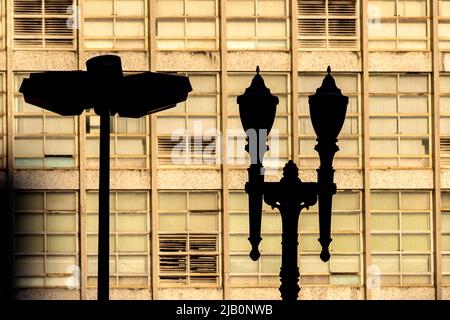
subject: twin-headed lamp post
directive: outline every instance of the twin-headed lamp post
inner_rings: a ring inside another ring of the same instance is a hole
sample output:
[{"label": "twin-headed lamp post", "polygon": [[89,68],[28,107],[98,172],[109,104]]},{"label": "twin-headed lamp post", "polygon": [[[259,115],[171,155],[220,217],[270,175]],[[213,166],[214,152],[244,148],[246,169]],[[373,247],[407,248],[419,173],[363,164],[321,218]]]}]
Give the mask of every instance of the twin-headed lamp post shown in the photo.
[{"label": "twin-headed lamp post", "polygon": [[280,209],[282,221],[282,262],[280,274],[281,281],[280,292],[283,300],[297,300],[300,289],[298,285],[299,275],[297,246],[298,248],[298,221],[301,209],[314,205],[318,200],[320,234],[319,241],[322,247],[320,255],[321,260],[325,262],[330,259],[329,245],[332,240],[330,236],[332,198],[336,191],[336,186],[333,182],[334,172],[332,165],[334,155],[339,149],[336,144],[338,135],[344,123],[348,101],[348,97],[342,95],[341,90],[337,88],[329,66],[321,87],[317,89],[314,95],[309,96],[309,102],[311,119],[317,138],[315,149],[319,154],[320,160],[320,166],[317,170],[318,176],[318,182],[303,183],[298,176],[298,169],[295,163],[291,160],[285,165],[280,182],[264,182],[264,176],[263,157],[268,148],[266,141],[275,119],[278,97],[271,94],[259,72],[259,66],[250,86],[245,93],[237,98],[241,121],[247,136],[248,143],[245,148],[249,154],[251,162],[248,172],[249,179],[245,186],[249,199],[249,240],[252,246],[250,254],[251,259],[255,261],[261,256],[258,247],[261,239],[262,200],[274,208]]}]

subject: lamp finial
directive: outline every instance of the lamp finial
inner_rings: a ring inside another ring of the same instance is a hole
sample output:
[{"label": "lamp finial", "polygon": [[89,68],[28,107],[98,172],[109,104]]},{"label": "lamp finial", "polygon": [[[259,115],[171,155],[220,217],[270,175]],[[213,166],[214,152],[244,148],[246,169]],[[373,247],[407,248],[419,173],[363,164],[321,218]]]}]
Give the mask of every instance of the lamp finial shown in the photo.
[{"label": "lamp finial", "polygon": [[331,69],[329,65],[327,68],[327,73],[330,74],[331,73]]},{"label": "lamp finial", "polygon": [[256,67],[256,73],[259,75],[260,70],[259,65]]}]

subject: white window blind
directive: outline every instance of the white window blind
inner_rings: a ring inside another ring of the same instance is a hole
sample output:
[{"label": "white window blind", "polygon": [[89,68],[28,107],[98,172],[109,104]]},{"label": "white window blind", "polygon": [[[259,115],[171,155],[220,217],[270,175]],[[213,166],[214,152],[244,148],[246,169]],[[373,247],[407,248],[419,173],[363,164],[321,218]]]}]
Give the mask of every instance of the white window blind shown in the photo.
[{"label": "white window blind", "polygon": [[146,50],[147,46],[147,32],[148,27],[147,8],[147,1],[143,0],[84,0],[84,45],[86,49],[101,49],[140,50]]},{"label": "white window blind", "polygon": [[369,22],[368,26],[369,46],[369,50],[394,50],[413,51],[428,50],[430,45],[430,2],[426,0],[369,0]]},{"label": "white window blind", "polygon": [[244,1],[238,0],[226,0],[227,12],[227,48],[230,50],[245,50],[252,49],[275,50],[287,50],[289,47],[289,18],[288,1],[284,0],[277,0],[273,1],[263,0],[248,0]]},{"label": "white window blind", "polygon": [[14,168],[62,168],[75,167],[77,163],[77,117],[61,116],[38,107],[25,103],[23,97],[18,91],[23,79],[29,76],[24,74],[18,74],[15,78],[14,109]]},{"label": "white window blind", "polygon": [[430,192],[413,191],[394,191],[382,192],[374,191],[371,195],[371,219],[372,263],[381,270],[381,286],[398,285],[432,285],[433,260],[432,231],[433,233],[431,196]]},{"label": "white window blind", "polygon": [[[338,138],[338,144],[340,151],[336,153],[333,165],[337,168],[361,168],[361,103],[360,74],[333,74],[337,86],[341,89],[343,94],[349,97],[345,122]],[[299,147],[300,165],[315,168],[319,167],[319,158],[318,154],[314,149],[317,138],[312,126],[309,110],[308,96],[314,94],[317,88],[320,87],[323,80],[324,74],[313,73],[309,74],[300,74],[298,82],[299,86],[298,93],[299,91]]]},{"label": "white window blind", "polygon": [[15,286],[19,288],[33,288],[56,287],[67,288],[68,278],[73,277],[79,265],[78,250],[78,231],[78,198],[77,193],[69,191],[55,192],[51,191],[21,191],[15,193],[14,199],[15,221]]},{"label": "white window blind", "polygon": [[[115,287],[140,288],[149,288],[151,284],[150,259],[150,199],[149,192],[137,190],[125,190],[121,191],[111,191],[110,196],[110,286]],[[96,287],[97,283],[98,249],[98,191],[88,191],[86,195],[86,205],[87,219],[86,223],[87,235],[87,267],[88,287]]]},{"label": "white window blind", "polygon": [[193,90],[186,101],[178,104],[175,108],[169,109],[158,114],[157,126],[158,142],[158,163],[161,165],[215,165],[218,159],[219,145],[218,133],[219,131],[219,110],[220,106],[219,99],[219,81],[218,74],[204,74],[188,73]]},{"label": "white window blind", "polygon": [[298,0],[298,48],[307,50],[318,49],[359,50],[359,9],[359,2],[356,0]]},{"label": "white window blind", "polygon": [[430,134],[431,130],[430,107],[430,92],[429,75],[425,74],[379,74],[370,76],[369,83],[370,144],[371,162],[372,166],[387,167],[430,167]]},{"label": "white window blind", "polygon": [[75,29],[71,23],[74,21],[73,11],[73,0],[13,0],[14,27],[14,47],[19,48],[71,49],[74,49],[74,41]]},{"label": "white window blind", "polygon": [[156,0],[156,25],[157,47],[161,50],[217,50],[219,46],[218,39],[219,34],[218,11],[218,0],[173,0],[169,1],[163,0]]},{"label": "white window blind", "polygon": [[159,251],[160,285],[165,287],[176,286],[218,286],[220,282],[220,248],[221,244],[220,231],[220,200],[218,192],[206,191],[187,191],[165,192],[161,191],[159,195]]}]

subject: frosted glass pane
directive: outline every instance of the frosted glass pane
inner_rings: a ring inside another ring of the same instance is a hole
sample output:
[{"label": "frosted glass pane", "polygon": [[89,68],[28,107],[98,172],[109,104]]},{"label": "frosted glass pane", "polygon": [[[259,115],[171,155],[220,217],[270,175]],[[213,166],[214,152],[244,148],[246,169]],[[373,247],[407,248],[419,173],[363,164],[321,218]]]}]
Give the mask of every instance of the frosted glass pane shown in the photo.
[{"label": "frosted glass pane", "polygon": [[396,255],[372,255],[372,264],[379,267],[382,273],[391,273],[400,272],[400,257]]},{"label": "frosted glass pane", "polygon": [[186,14],[190,16],[212,16],[216,15],[216,0],[186,0]]},{"label": "frosted glass pane", "polygon": [[117,228],[118,232],[147,232],[147,215],[145,214],[119,214],[117,217]]},{"label": "frosted glass pane", "polygon": [[147,208],[147,193],[143,192],[117,192],[117,199],[118,203],[117,206],[117,210],[126,211],[145,211]]},{"label": "frosted glass pane", "polygon": [[400,99],[399,108],[399,112],[402,113],[427,113],[428,111],[428,97],[426,96],[401,96]]},{"label": "frosted glass pane", "polygon": [[400,247],[399,241],[399,237],[398,235],[390,234],[375,234],[377,235],[372,234],[372,250],[375,251],[399,251]]},{"label": "frosted glass pane", "polygon": [[15,129],[16,133],[21,134],[40,134],[44,133],[44,131],[43,126],[44,122],[42,117],[19,117],[21,118],[16,118],[15,125]]},{"label": "frosted glass pane", "polygon": [[255,27],[255,23],[252,19],[251,21],[240,20],[238,21],[228,21],[227,24],[227,29],[228,37],[230,38],[234,37],[238,38],[249,37],[254,37],[256,33]]},{"label": "frosted glass pane", "polygon": [[14,144],[14,154],[17,156],[23,155],[27,155],[42,156],[43,154],[43,140],[41,139],[15,139]]},{"label": "frosted glass pane", "polygon": [[249,219],[248,214],[244,213],[239,214],[235,213],[230,213],[229,222],[229,228],[230,232],[248,232],[248,221]]},{"label": "frosted glass pane", "polygon": [[426,138],[424,139],[405,139],[400,141],[400,154],[405,155],[423,155],[428,154],[428,139]]},{"label": "frosted glass pane", "polygon": [[279,273],[281,265],[281,256],[261,256],[260,260],[261,266],[261,272],[264,273]]},{"label": "frosted glass pane", "polygon": [[399,126],[400,132],[400,134],[426,134],[429,132],[428,123],[428,119],[426,118],[413,117],[410,117],[406,118],[402,118],[401,117]]},{"label": "frosted glass pane", "polygon": [[[314,93],[318,87],[320,87],[323,80],[324,75],[305,75],[303,76],[299,76],[298,84],[299,88],[299,92],[304,93]],[[306,99],[305,108],[306,108],[304,112],[309,112],[308,109],[308,104]],[[335,76],[335,79],[337,79],[337,76]]]},{"label": "frosted glass pane", "polygon": [[213,21],[203,20],[189,20],[186,26],[186,36],[189,37],[214,37],[216,34],[216,25],[214,19]]},{"label": "frosted glass pane", "polygon": [[[202,113],[217,113],[217,100],[216,96],[210,96],[212,97],[204,96],[190,96],[187,102],[187,111],[189,114]],[[192,85],[192,80],[191,83]]]},{"label": "frosted glass pane", "polygon": [[427,92],[428,90],[428,78],[429,77],[420,75],[416,76],[408,75],[402,75],[400,76],[399,87],[399,92]]},{"label": "frosted glass pane", "polygon": [[69,134],[71,133],[75,133],[75,123],[73,118],[71,117],[46,117],[46,132],[49,133],[65,133]]},{"label": "frosted glass pane", "polygon": [[219,221],[218,214],[216,213],[205,213],[199,214],[195,213],[191,213],[189,219],[189,231],[203,232],[208,231],[218,231],[219,229]]},{"label": "frosted glass pane", "polygon": [[185,130],[186,128],[186,121],[185,117],[159,117],[157,123],[157,133],[160,134],[171,134],[175,132],[182,133],[184,128]]},{"label": "frosted glass pane", "polygon": [[113,36],[114,29],[113,24],[113,20],[109,19],[86,19],[84,25],[84,32],[85,36],[99,36],[97,37],[104,36]]},{"label": "frosted glass pane", "polygon": [[28,235],[30,236],[16,236],[15,250],[19,253],[43,253],[44,251],[44,237],[42,236],[34,236]]},{"label": "frosted glass pane", "polygon": [[[383,37],[381,38],[388,37],[395,37],[396,35],[396,26],[395,22],[383,22],[385,21],[377,23],[376,27],[374,27],[368,28],[369,37]],[[384,42],[379,42],[382,43]]]},{"label": "frosted glass pane", "polygon": [[[440,78],[440,92],[443,93],[450,93],[450,76],[445,76],[441,75]],[[450,28],[450,23],[449,26]],[[450,34],[449,32],[448,34]],[[442,107],[441,108],[442,110]]]},{"label": "frosted glass pane", "polygon": [[429,251],[431,246],[430,241],[430,236],[428,235],[411,235],[407,234],[409,235],[403,235],[402,238],[402,249],[405,251]]},{"label": "frosted glass pane", "polygon": [[43,274],[44,272],[44,257],[32,257],[34,256],[27,257],[17,256],[16,255],[15,260],[14,270],[16,274],[25,275],[33,275]]},{"label": "frosted glass pane", "polygon": [[[398,36],[401,37],[426,37],[427,35],[427,27],[426,22],[399,22],[398,29]],[[412,91],[407,91],[410,92]]]},{"label": "frosted glass pane", "polygon": [[226,1],[227,8],[226,6],[227,15],[230,16],[251,16],[255,14],[255,1],[253,0],[228,0],[229,1]]},{"label": "frosted glass pane", "polygon": [[197,93],[215,93],[218,91],[217,88],[217,80],[216,76],[212,75],[189,75],[190,82],[194,92]]},{"label": "frosted glass pane", "polygon": [[121,252],[146,252],[147,250],[147,236],[135,235],[119,235],[118,238],[118,251]]},{"label": "frosted glass pane", "polygon": [[321,258],[317,255],[301,255],[299,259],[299,267],[301,275],[306,274],[313,274],[328,273],[329,266],[329,262],[324,263],[324,262],[319,259]]},{"label": "frosted glass pane", "polygon": [[426,16],[426,1],[420,0],[404,0],[398,2],[398,7],[397,11],[400,16],[407,16],[411,17]]},{"label": "frosted glass pane", "polygon": [[84,8],[83,6],[85,16],[97,16],[102,15],[106,16],[114,14],[113,13],[113,0],[85,0],[84,3]]},{"label": "frosted glass pane", "polygon": [[178,210],[176,211],[182,210],[186,210],[187,208],[187,204],[186,200],[187,196],[186,193],[176,192],[172,192],[168,193],[161,193],[157,196],[159,196],[159,210],[167,211]]},{"label": "frosted glass pane", "polygon": [[197,210],[217,210],[218,208],[218,197],[217,193],[209,192],[193,192],[189,194],[189,209],[194,211]]},{"label": "frosted glass pane", "polygon": [[15,196],[15,202],[14,200],[16,210],[43,210],[44,208],[44,197],[43,193],[38,192],[34,192],[32,193],[17,193]]},{"label": "frosted glass pane", "polygon": [[248,210],[248,196],[246,193],[242,192],[230,192],[229,199],[229,210],[232,211],[244,211]]},{"label": "frosted glass pane", "polygon": [[429,193],[412,192],[406,193],[408,192],[404,192],[403,194],[402,192],[402,208],[408,210],[425,210],[430,208],[430,197]]},{"label": "frosted glass pane", "polygon": [[116,0],[115,3],[115,13],[119,15],[132,16],[141,16],[145,15],[145,4],[144,0]]},{"label": "frosted glass pane", "polygon": [[398,154],[398,143],[396,139],[371,139],[370,142],[370,151],[371,155],[394,155]]},{"label": "frosted glass pane", "polygon": [[[262,220],[262,232],[265,233],[263,232],[281,233],[282,226],[281,225],[281,218],[279,214],[277,213],[263,213]],[[249,218],[248,213],[246,213],[247,221]],[[248,231],[248,227],[247,227],[246,231]],[[247,224],[248,225],[248,221]]]},{"label": "frosted glass pane", "polygon": [[156,3],[156,15],[159,16],[179,16],[183,15],[184,10],[183,9],[183,0],[157,0]]},{"label": "frosted glass pane", "polygon": [[64,214],[47,214],[47,231],[50,232],[76,232],[77,228],[77,223],[76,216],[73,214],[68,215]]},{"label": "frosted glass pane", "polygon": [[402,213],[402,230],[412,231],[425,230],[429,230],[430,228],[430,221],[429,214],[427,213]]},{"label": "frosted glass pane", "polygon": [[337,213],[333,212],[332,223],[332,230],[335,231],[355,231],[359,230],[359,218],[358,214],[350,213],[342,214],[344,213]]},{"label": "frosted glass pane", "polygon": [[395,93],[397,88],[397,77],[395,76],[380,76],[376,75],[378,76],[371,76],[369,79],[369,88],[370,92],[377,93]]},{"label": "frosted glass pane", "polygon": [[184,21],[172,20],[159,20],[161,21],[157,21],[157,28],[156,33],[157,31],[157,36],[167,37],[171,38],[176,37],[180,37],[184,36]]},{"label": "frosted glass pane", "polygon": [[159,215],[159,230],[162,231],[186,231],[187,229],[187,219],[186,214],[180,213],[165,213]]},{"label": "frosted glass pane", "polygon": [[67,236],[63,235],[59,236],[55,235],[47,235],[47,251],[52,252],[75,252],[76,250],[76,240],[75,236]]},{"label": "frosted glass pane", "polygon": [[378,0],[376,1],[369,1],[368,9],[368,13],[369,17],[377,18],[380,17],[391,17],[395,15],[395,1],[388,1]]},{"label": "frosted glass pane", "polygon": [[386,96],[370,96],[369,99],[369,106],[370,114],[376,114],[383,113],[390,114],[397,113],[397,99],[396,97]]},{"label": "frosted glass pane", "polygon": [[116,22],[114,30],[115,36],[124,37],[132,37],[136,36],[137,37],[141,37],[145,35],[145,26],[144,21],[140,20],[130,19],[119,19],[121,20],[116,20]]},{"label": "frosted glass pane", "polygon": [[333,210],[356,210],[360,208],[359,199],[359,194],[357,193],[342,192],[338,192],[335,196],[333,200]]},{"label": "frosted glass pane", "polygon": [[319,235],[317,235],[303,234],[301,238],[299,240],[299,250],[303,252],[319,252],[321,251],[321,247],[319,242],[318,241]]},{"label": "frosted glass pane", "polygon": [[385,117],[379,117],[375,118],[371,117],[370,120],[370,134],[373,135],[392,135],[397,133],[397,118],[391,117],[393,118]]},{"label": "frosted glass pane", "polygon": [[191,117],[189,118],[188,119],[188,124],[187,128],[188,132],[195,135],[200,134],[204,135],[212,132],[212,130],[217,128],[217,118],[215,117]]},{"label": "frosted glass pane", "polygon": [[330,270],[333,273],[358,273],[360,270],[360,257],[355,255],[356,256],[352,256],[334,255],[331,257]]},{"label": "frosted glass pane", "polygon": [[258,14],[264,16],[285,16],[286,14],[286,0],[258,0]]},{"label": "frosted glass pane", "polygon": [[119,256],[118,259],[118,263],[117,270],[119,273],[134,274],[141,274],[146,273],[148,272],[147,267],[147,257],[124,256]]},{"label": "frosted glass pane", "polygon": [[249,253],[251,249],[251,246],[248,240],[248,235],[230,235],[229,241],[230,251],[235,252],[240,252]]},{"label": "frosted glass pane", "polygon": [[145,142],[145,138],[118,138],[117,141],[117,155],[141,155],[145,154],[145,148],[146,150]]},{"label": "frosted glass pane", "polygon": [[378,213],[372,212],[371,215],[371,227],[373,231],[394,231],[399,230],[399,218],[397,213]]},{"label": "frosted glass pane", "polygon": [[319,222],[318,215],[314,213],[302,213],[300,217],[299,226],[299,230],[304,231],[319,231]]},{"label": "frosted glass pane", "polygon": [[335,234],[332,238],[333,238],[333,240],[331,244],[331,251],[334,252],[353,252],[358,251],[360,250],[359,235],[341,234]]},{"label": "frosted glass pane", "polygon": [[286,35],[287,30],[286,25],[286,21],[282,20],[259,20],[257,26],[257,32],[256,32],[258,37],[275,37],[273,38],[285,37]]},{"label": "frosted glass pane", "polygon": [[256,262],[252,261],[247,255],[245,256],[231,256],[230,259],[230,272],[235,273],[254,273],[258,272],[258,262]]},{"label": "frosted glass pane", "polygon": [[58,139],[48,138],[46,139],[45,150],[45,154],[48,155],[74,155],[75,153],[75,146],[74,139]]},{"label": "frosted glass pane", "polygon": [[402,260],[403,272],[430,272],[431,270],[431,265],[430,256],[428,255],[403,255]]},{"label": "frosted glass pane", "polygon": [[48,256],[46,259],[46,271],[50,273],[66,273],[69,271],[69,267],[74,266],[78,266],[77,264],[76,257],[72,257],[66,256],[68,257],[60,256]]},{"label": "frosted glass pane", "polygon": [[384,192],[382,193],[371,193],[371,209],[374,210],[395,210],[399,208],[399,197],[398,193],[394,192]]},{"label": "frosted glass pane", "polygon": [[43,214],[37,213],[27,213],[29,214],[21,213],[16,213],[15,218],[15,231],[18,232],[42,232],[45,230],[44,225],[44,218]]},{"label": "frosted glass pane", "polygon": [[76,204],[76,195],[77,194],[73,193],[53,192],[55,193],[47,193],[47,201],[46,206],[48,210],[75,210],[77,205]]},{"label": "frosted glass pane", "polygon": [[281,245],[281,235],[265,235],[262,237],[263,239],[260,244],[260,251],[263,253],[281,253],[282,246]]}]

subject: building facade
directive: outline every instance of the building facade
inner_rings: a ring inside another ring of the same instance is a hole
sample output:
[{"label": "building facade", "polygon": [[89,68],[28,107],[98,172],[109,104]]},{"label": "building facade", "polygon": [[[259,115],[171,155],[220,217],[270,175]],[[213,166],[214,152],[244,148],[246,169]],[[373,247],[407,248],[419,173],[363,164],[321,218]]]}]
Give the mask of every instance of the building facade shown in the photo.
[{"label": "building facade", "polygon": [[267,180],[277,181],[288,158],[299,164],[302,181],[316,181],[317,155],[314,150],[315,136],[310,123],[307,98],[319,86],[329,64],[339,88],[350,98],[346,121],[339,137],[339,149],[334,162],[337,191],[333,206],[331,260],[324,264],[319,257],[317,207],[302,212],[299,229],[300,299],[450,299],[450,0],[17,0],[1,0],[0,17],[0,187],[8,192],[9,216],[14,227],[10,238],[14,240],[14,285],[18,299],[96,299],[99,119],[92,111],[77,117],[61,117],[25,103],[18,90],[22,79],[32,72],[52,70],[85,70],[86,59],[106,53],[121,55],[124,72],[160,71],[188,74],[193,88],[187,101],[172,109],[139,119],[111,118],[111,229],[110,282],[112,299],[279,299],[279,269],[281,261],[281,220],[277,211],[264,207],[260,261],[252,262],[249,257],[247,200],[244,190],[248,166],[235,96],[243,93],[259,65],[267,86],[280,98],[271,146],[264,165],[272,171]]}]

